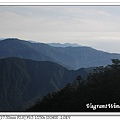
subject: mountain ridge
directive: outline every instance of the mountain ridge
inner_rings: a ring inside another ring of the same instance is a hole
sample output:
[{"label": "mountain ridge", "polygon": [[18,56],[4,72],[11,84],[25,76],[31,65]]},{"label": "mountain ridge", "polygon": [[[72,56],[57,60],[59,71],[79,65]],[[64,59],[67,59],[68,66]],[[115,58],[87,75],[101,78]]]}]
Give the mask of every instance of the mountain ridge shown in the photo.
[{"label": "mountain ridge", "polygon": [[106,66],[107,64],[111,64],[111,59],[118,59],[120,58],[120,54],[110,53],[94,49],[90,47],[83,46],[79,47],[53,47],[47,44],[43,43],[32,43],[30,42],[17,39],[11,39],[13,38],[4,40],[4,45],[3,43],[2,45],[3,41],[0,41],[0,58],[11,57],[18,57],[22,58],[35,60],[42,61],[52,61],[57,63],[70,69],[76,70],[83,67],[91,67],[102,66]]},{"label": "mountain ridge", "polygon": [[81,45],[74,43],[62,43],[64,44],[60,43],[46,43],[49,45],[53,47],[81,47]]},{"label": "mountain ridge", "polygon": [[73,80],[77,77],[75,76],[81,75],[84,79],[86,78],[88,73],[84,70],[86,69],[80,69],[76,71],[66,69],[66,68],[56,63],[48,61],[36,61],[28,59],[25,59],[13,57],[8,57],[10,58],[6,58],[0,59],[0,102],[0,111],[20,111],[25,109],[25,107],[30,105],[36,101],[36,100],[40,99],[46,94],[52,92],[57,91],[64,87],[68,82],[73,82]]}]

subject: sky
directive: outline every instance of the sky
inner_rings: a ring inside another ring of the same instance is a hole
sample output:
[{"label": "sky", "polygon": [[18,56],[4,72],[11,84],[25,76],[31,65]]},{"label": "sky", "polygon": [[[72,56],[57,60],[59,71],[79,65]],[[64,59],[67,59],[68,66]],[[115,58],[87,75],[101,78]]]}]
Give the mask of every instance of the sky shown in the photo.
[{"label": "sky", "polygon": [[100,50],[113,53],[120,53],[120,6],[0,6],[0,38],[17,38],[25,40],[29,40],[46,43],[52,43],[50,42],[61,43],[76,43],[85,46],[89,46],[94,48]]}]

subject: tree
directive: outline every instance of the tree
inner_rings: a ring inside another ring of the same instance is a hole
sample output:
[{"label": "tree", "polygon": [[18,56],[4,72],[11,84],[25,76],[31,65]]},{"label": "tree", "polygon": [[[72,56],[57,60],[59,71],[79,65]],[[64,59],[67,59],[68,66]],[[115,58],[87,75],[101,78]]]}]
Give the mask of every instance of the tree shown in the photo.
[{"label": "tree", "polygon": [[120,60],[118,59],[112,59],[112,65],[110,65],[112,69],[116,70],[114,69],[120,69]]},{"label": "tree", "polygon": [[112,63],[114,63],[112,65],[116,66],[120,65],[120,60],[118,59],[112,59]]}]

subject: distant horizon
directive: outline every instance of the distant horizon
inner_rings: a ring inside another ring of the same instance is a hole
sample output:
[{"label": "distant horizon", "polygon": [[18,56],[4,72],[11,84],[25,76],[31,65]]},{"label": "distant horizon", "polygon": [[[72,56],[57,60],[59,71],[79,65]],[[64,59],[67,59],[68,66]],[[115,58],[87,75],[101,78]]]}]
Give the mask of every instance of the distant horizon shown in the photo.
[{"label": "distant horizon", "polygon": [[112,53],[120,53],[120,23],[119,25],[120,17],[120,6],[54,6],[50,5],[52,6],[0,6],[0,21],[1,31],[0,38],[16,38],[27,40],[32,40],[37,42],[48,43],[76,43],[83,46],[89,46],[96,49]]},{"label": "distant horizon", "polygon": [[12,38],[14,37],[9,37],[5,38],[0,38],[0,40],[11,39],[16,39],[26,41],[33,43],[41,43],[48,44],[48,45],[52,43],[64,45],[65,44],[71,44],[72,45],[73,44],[80,45],[75,47],[81,47],[79,46],[84,47],[89,47],[95,49],[99,51],[108,52],[106,53],[111,53],[120,54],[120,53],[114,52],[110,52],[100,49],[95,48],[91,46],[83,45],[82,45],[78,43],[67,43],[69,42],[65,43],[67,42],[62,43],[58,42],[47,42],[49,43],[45,42],[37,41],[33,40],[21,39],[16,37]]}]

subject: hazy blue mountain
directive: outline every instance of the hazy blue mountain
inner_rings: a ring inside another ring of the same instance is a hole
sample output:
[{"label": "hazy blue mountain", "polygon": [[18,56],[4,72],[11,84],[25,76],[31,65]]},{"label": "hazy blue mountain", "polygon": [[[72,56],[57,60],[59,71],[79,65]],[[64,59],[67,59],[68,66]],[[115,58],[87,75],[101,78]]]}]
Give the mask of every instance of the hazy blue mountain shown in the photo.
[{"label": "hazy blue mountain", "polygon": [[71,44],[72,43],[63,43],[65,44],[57,43],[46,43],[49,45],[55,47],[78,47],[82,46],[75,43]]},{"label": "hazy blue mountain", "polygon": [[76,79],[76,76],[80,75],[85,79],[87,76],[87,72],[83,68],[76,71],[72,70],[69,70],[62,66],[53,62],[45,61],[35,61],[27,59],[15,58],[7,58],[3,59],[0,59],[0,111],[19,111],[23,109],[30,104],[30,105],[34,102],[39,98],[43,97],[46,94],[55,91],[59,90],[65,86],[68,82],[74,82],[72,81]]},{"label": "hazy blue mountain", "polygon": [[30,42],[17,39],[5,39],[7,40],[0,41],[0,58],[11,57],[17,57],[24,58],[41,61],[52,61],[57,63],[70,69],[74,69],[74,70],[78,69],[82,67],[86,68],[87,67],[104,66],[111,63],[111,59],[120,59],[120,54],[109,53],[97,50],[90,47],[80,46],[82,47],[53,47],[49,45],[42,43],[32,43]]},{"label": "hazy blue mountain", "polygon": [[53,59],[48,56],[46,56],[43,54],[37,51],[30,46],[29,45],[29,44],[33,44],[26,41],[23,41],[16,38],[7,38],[9,39],[1,40],[0,43],[0,58],[13,57],[17,57],[30,59],[42,61],[53,61]]}]

